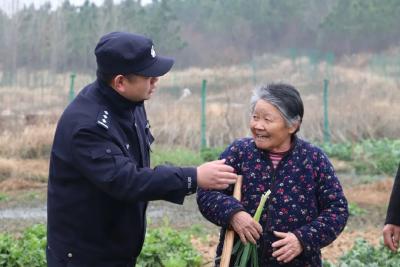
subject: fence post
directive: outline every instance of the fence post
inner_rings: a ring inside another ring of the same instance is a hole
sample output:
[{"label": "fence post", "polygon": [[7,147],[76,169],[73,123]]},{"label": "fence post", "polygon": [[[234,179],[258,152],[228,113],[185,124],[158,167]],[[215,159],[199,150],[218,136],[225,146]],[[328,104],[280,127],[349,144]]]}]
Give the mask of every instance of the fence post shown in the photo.
[{"label": "fence post", "polygon": [[203,80],[202,82],[201,101],[201,149],[205,149],[207,145],[206,142],[206,135],[205,137],[206,131],[206,80]]},{"label": "fence post", "polygon": [[330,143],[330,138],[331,138],[330,134],[328,116],[328,89],[329,81],[328,79],[324,79],[323,101],[324,109],[324,116],[323,135],[324,135],[323,138],[325,143]]},{"label": "fence post", "polygon": [[74,98],[75,96],[74,87],[74,80],[76,76],[75,72],[74,74],[73,72],[70,76],[70,86],[69,95],[69,99],[70,103]]},{"label": "fence post", "polygon": [[327,65],[326,76],[329,78],[327,79],[332,78],[333,74],[332,76],[332,71],[335,60],[335,54],[332,52],[330,52],[326,54],[326,59]]}]

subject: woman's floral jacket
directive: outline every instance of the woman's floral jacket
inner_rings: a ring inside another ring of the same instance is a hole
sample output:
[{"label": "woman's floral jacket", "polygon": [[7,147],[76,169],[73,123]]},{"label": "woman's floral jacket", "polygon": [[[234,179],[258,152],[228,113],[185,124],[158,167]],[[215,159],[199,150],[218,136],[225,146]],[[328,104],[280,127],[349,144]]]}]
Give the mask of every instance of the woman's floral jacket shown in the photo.
[{"label": "woman's floral jacket", "polygon": [[[246,211],[253,216],[259,203],[262,194],[270,189],[271,193],[264,207],[260,222],[263,228],[263,235],[258,242],[258,248],[259,262],[261,266],[281,266],[271,255],[273,251],[271,245],[277,239],[272,231],[291,232],[296,235],[303,247],[303,252],[289,263],[283,266],[321,266],[321,256],[320,249],[334,241],[344,228],[348,218],[348,206],[340,183],[330,162],[327,157],[320,149],[305,141],[295,137],[291,149],[282,159],[275,170],[267,152],[257,148],[252,138],[245,138],[236,140],[222,153],[220,158],[226,159],[226,163],[234,168],[236,173],[243,176],[243,184],[241,190],[242,198],[240,202],[232,197],[233,185],[224,191],[206,190],[198,189],[197,199],[199,208],[204,217],[215,224],[222,227],[219,245],[217,251],[217,256],[221,255],[225,231],[233,214],[242,210]],[[231,263],[235,261],[233,257]]]}]

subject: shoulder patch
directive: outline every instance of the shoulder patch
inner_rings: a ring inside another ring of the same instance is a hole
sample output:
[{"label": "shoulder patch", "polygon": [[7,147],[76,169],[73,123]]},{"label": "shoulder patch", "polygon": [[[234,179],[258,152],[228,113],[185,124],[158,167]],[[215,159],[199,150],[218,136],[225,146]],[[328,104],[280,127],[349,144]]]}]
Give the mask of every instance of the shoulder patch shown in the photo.
[{"label": "shoulder patch", "polygon": [[110,118],[109,112],[108,111],[104,109],[99,112],[97,119],[97,125],[98,125],[108,130],[109,126]]}]

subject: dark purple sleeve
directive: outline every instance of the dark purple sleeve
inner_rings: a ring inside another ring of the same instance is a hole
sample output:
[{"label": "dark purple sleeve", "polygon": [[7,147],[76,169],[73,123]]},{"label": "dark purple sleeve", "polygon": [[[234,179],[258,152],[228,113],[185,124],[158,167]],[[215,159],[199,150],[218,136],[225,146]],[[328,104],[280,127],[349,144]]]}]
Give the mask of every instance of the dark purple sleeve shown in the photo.
[{"label": "dark purple sleeve", "polygon": [[[219,226],[227,227],[232,217],[235,213],[244,209],[242,205],[239,201],[232,197],[233,190],[233,186],[229,186],[226,190],[217,191],[219,190],[208,190],[198,189],[197,194],[197,201],[200,211],[205,218],[211,222]],[[240,141],[236,141],[232,144],[221,154],[220,159],[226,159],[226,164],[232,166],[235,170],[237,174],[241,174],[240,171],[240,163],[241,161],[239,152],[241,149],[239,142]]]}]

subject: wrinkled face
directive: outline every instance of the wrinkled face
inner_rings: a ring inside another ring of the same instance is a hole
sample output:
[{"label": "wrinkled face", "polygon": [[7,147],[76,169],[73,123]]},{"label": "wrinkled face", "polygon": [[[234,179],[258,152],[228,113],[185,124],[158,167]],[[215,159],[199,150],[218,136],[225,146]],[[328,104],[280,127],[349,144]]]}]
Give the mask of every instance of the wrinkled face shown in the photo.
[{"label": "wrinkled face", "polygon": [[271,104],[263,100],[258,100],[255,106],[250,122],[250,129],[252,133],[256,145],[259,149],[268,150],[274,152],[281,152],[289,150],[291,143],[291,135],[296,131],[297,127],[296,125],[291,127],[287,126],[283,117],[277,108]]},{"label": "wrinkled face", "polygon": [[130,101],[138,102],[150,99],[153,94],[155,90],[157,81],[158,81],[158,77],[147,77],[136,75],[130,75],[124,76],[119,74],[114,80],[114,87],[117,91],[120,94],[127,99],[132,100]]}]

